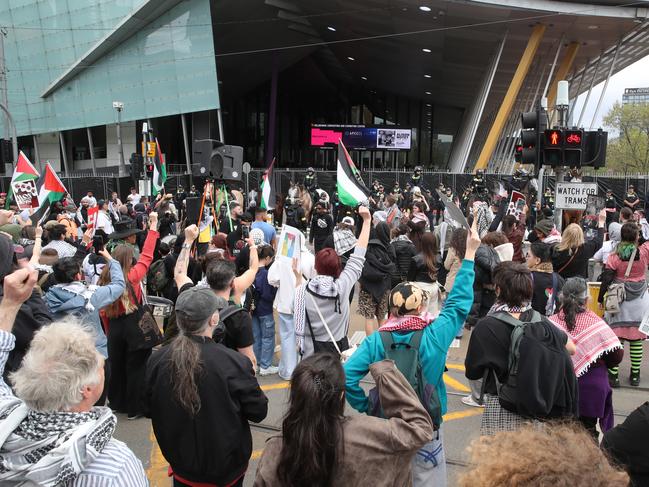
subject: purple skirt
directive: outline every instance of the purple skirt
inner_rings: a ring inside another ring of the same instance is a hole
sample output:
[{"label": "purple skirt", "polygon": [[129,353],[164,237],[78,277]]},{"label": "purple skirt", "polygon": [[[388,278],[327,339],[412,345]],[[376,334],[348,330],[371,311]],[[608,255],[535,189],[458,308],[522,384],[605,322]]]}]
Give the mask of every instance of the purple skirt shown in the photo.
[{"label": "purple skirt", "polygon": [[593,365],[585,374],[578,378],[579,394],[579,415],[592,418],[599,418],[600,428],[602,432],[606,432],[613,427],[614,422],[612,400],[612,390],[609,384],[607,367],[601,362]]}]

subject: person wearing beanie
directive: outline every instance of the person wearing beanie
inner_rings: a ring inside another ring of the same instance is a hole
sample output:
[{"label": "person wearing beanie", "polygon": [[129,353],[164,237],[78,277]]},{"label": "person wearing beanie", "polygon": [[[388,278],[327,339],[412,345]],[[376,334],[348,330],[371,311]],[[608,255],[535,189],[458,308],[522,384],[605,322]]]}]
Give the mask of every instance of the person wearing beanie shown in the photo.
[{"label": "person wearing beanie", "polygon": [[538,221],[534,227],[534,232],[530,236],[529,240],[534,241],[539,240],[545,243],[553,245],[559,243],[561,240],[561,235],[555,227],[554,223],[551,219],[545,218]]}]

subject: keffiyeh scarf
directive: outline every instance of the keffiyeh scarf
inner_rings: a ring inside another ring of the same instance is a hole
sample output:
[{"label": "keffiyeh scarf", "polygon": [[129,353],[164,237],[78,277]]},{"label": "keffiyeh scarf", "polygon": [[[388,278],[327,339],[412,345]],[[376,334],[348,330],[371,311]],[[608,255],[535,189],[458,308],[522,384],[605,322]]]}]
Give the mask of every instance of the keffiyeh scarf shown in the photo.
[{"label": "keffiyeh scarf", "polygon": [[574,330],[570,331],[565,320],[565,315],[563,311],[549,317],[550,321],[567,334],[576,345],[576,353],[571,356],[577,378],[584,375],[595,362],[604,354],[617,349],[621,348],[621,343],[616,335],[605,321],[594,313],[588,310],[584,312],[577,314]]},{"label": "keffiyeh scarf", "polygon": [[524,313],[532,308],[530,302],[524,303],[520,306],[509,306],[505,303],[500,302],[496,301],[490,309],[488,313],[490,315],[501,312],[511,313]]},{"label": "keffiyeh scarf", "polygon": [[434,318],[432,314],[426,312],[421,315],[391,316],[379,329],[379,331],[383,332],[390,331],[388,332],[401,331],[417,331],[425,328],[433,322]]},{"label": "keffiyeh scarf", "polygon": [[11,481],[13,485],[36,485],[50,487],[71,485],[79,475],[98,457],[112,437],[116,426],[116,418],[108,407],[96,407],[85,413],[60,412],[54,413],[45,413],[32,411],[20,400],[13,398],[0,402],[0,473],[0,484]]},{"label": "keffiyeh scarf", "polygon": [[490,227],[493,220],[493,215],[487,203],[482,202],[478,202],[474,204],[477,211],[476,216],[477,222],[477,226],[479,237],[482,239],[486,233],[488,233]]},{"label": "keffiyeh scarf", "polygon": [[[337,290],[335,286],[335,280],[332,276],[318,275],[305,284],[303,284],[296,289],[294,305],[294,324],[297,344],[300,351],[303,351],[306,320],[306,308],[305,304],[307,288],[307,285],[314,294],[332,298],[337,296]],[[340,302],[337,306],[338,313],[340,311]]]},{"label": "keffiyeh scarf", "polygon": [[340,230],[334,230],[333,235],[335,253],[339,256],[343,255],[352,249],[353,249],[357,242],[357,240],[354,234],[351,230],[347,229]]}]

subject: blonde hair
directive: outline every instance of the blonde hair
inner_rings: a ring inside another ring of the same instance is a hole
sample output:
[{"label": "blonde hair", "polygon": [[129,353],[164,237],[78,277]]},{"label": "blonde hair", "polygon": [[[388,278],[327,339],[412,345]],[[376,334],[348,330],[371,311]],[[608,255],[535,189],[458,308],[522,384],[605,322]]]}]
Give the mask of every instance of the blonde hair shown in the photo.
[{"label": "blonde hair", "polygon": [[571,222],[564,230],[562,234],[561,241],[556,247],[558,251],[570,250],[574,251],[585,243],[583,229],[577,224]]},{"label": "blonde hair", "polygon": [[560,424],[547,424],[540,427],[528,426],[513,432],[501,432],[493,436],[484,436],[474,440],[469,448],[472,466],[469,471],[460,476],[459,487],[571,487],[579,485],[593,487],[628,487],[629,479],[627,474],[611,465],[592,437],[582,428],[576,425]]},{"label": "blonde hair", "polygon": [[83,400],[82,388],[99,384],[101,380],[100,371],[105,359],[96,350],[93,331],[83,326],[74,318],[64,318],[40,329],[35,335],[19,369],[9,375],[17,396],[23,400],[30,409],[41,412],[50,412],[69,411]]}]

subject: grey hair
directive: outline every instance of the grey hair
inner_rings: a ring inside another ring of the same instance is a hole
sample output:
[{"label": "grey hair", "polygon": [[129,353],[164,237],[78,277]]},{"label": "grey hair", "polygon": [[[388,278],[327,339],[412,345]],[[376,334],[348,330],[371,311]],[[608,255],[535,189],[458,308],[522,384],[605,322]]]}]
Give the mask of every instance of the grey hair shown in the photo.
[{"label": "grey hair", "polygon": [[580,277],[571,277],[566,280],[560,294],[561,308],[564,312],[565,320],[568,328],[571,332],[575,327],[577,314],[584,312],[586,309],[586,304],[588,297],[588,285],[586,280]]},{"label": "grey hair", "polygon": [[103,356],[97,352],[93,331],[81,325],[75,318],[64,318],[40,329],[35,335],[19,369],[9,375],[16,394],[30,409],[41,412],[58,412],[69,411],[83,401],[82,389],[87,386],[93,386],[101,383],[101,368],[105,362]]}]

